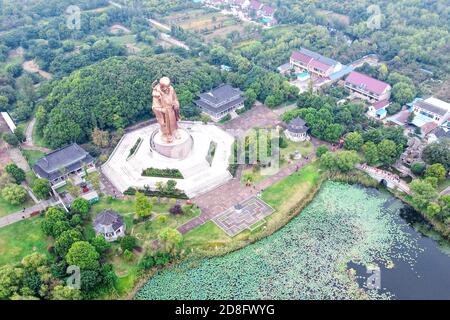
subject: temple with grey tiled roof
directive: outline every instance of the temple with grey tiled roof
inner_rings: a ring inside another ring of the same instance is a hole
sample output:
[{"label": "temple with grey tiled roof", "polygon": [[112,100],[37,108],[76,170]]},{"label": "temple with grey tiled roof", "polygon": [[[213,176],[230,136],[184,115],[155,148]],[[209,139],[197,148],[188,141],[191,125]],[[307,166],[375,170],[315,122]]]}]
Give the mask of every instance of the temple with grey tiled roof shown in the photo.
[{"label": "temple with grey tiled roof", "polygon": [[108,241],[114,241],[121,237],[125,235],[126,226],[121,215],[112,210],[107,209],[103,211],[97,215],[94,221],[94,229],[97,235],[101,235]]},{"label": "temple with grey tiled roof", "polygon": [[227,84],[224,84],[210,91],[203,93],[199,95],[199,99],[194,102],[203,112],[207,114],[211,117],[213,121],[218,121],[230,113],[238,109],[244,108],[244,103],[245,99],[240,95],[242,95],[242,91]]},{"label": "temple with grey tiled roof", "polygon": [[94,161],[93,157],[76,143],[74,143],[66,147],[62,148],[49,153],[37,161],[33,168],[34,171],[38,177],[49,180],[54,185],[64,181],[71,175],[76,175],[83,176],[85,172],[85,168],[89,172],[95,170]]},{"label": "temple with grey tiled roof", "polygon": [[287,138],[293,141],[298,142],[303,141],[311,139],[310,138],[308,134],[309,127],[307,126],[305,121],[302,118],[298,117],[293,119],[289,122],[285,131],[285,134]]}]

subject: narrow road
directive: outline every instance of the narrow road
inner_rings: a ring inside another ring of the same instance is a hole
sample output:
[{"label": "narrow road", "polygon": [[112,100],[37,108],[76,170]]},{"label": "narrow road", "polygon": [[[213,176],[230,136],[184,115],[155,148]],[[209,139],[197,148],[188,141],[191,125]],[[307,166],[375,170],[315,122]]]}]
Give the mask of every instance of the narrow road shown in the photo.
[{"label": "narrow road", "polygon": [[148,19],[150,23],[165,30],[170,31],[171,31],[171,28],[168,26],[153,19]]},{"label": "narrow road", "polygon": [[36,121],[34,117],[29,123],[25,131],[26,139],[22,146],[25,149],[32,150],[36,150],[44,152],[48,152],[52,150],[49,149],[44,147],[39,147],[34,145],[33,140],[33,132]]},{"label": "narrow road", "polygon": [[10,225],[19,221],[21,221],[29,218],[36,215],[40,212],[46,210],[48,207],[56,205],[50,200],[46,200],[48,201],[42,201],[37,204],[22,211],[17,212],[0,218],[0,228]]}]

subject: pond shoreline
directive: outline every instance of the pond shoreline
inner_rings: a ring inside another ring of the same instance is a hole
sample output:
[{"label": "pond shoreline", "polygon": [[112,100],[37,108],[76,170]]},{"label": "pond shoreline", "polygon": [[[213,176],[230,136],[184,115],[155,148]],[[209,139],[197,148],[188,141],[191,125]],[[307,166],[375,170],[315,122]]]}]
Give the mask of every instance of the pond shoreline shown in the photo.
[{"label": "pond shoreline", "polygon": [[293,219],[299,215],[313,200],[322,187],[322,183],[328,180],[326,174],[322,174],[318,181],[305,196],[298,201],[286,211],[280,212],[283,216],[284,219],[271,229],[266,229],[259,234],[254,238],[245,243],[227,247],[219,252],[215,251],[203,251],[202,254],[190,254],[174,261],[164,267],[157,269],[153,269],[140,276],[132,290],[127,294],[126,299],[133,299],[135,295],[149,279],[159,271],[170,268],[188,259],[198,259],[216,257],[220,257],[242,249],[247,246],[255,243],[275,233],[281,229]]},{"label": "pond shoreline", "polygon": [[266,229],[259,234],[254,238],[245,243],[241,243],[237,245],[228,246],[219,252],[210,250],[204,251],[200,254],[190,254],[170,263],[162,268],[157,269],[153,269],[140,276],[133,289],[127,295],[126,299],[134,299],[136,294],[148,281],[152,277],[158,272],[167,269],[171,268],[189,259],[199,259],[217,257],[221,257],[242,249],[272,235],[280,230],[301,213],[315,198],[317,194],[321,189],[324,182],[331,181],[345,183],[351,185],[360,185],[369,188],[375,188],[379,190],[384,190],[389,191],[389,194],[412,208],[443,237],[447,240],[448,239],[422,212],[418,210],[397,192],[385,188],[376,181],[364,173],[358,172],[354,172],[350,174],[345,174],[333,175],[328,172],[322,174],[318,181],[304,197],[300,199],[292,206],[289,209],[282,212],[283,218],[277,225],[270,229]]}]

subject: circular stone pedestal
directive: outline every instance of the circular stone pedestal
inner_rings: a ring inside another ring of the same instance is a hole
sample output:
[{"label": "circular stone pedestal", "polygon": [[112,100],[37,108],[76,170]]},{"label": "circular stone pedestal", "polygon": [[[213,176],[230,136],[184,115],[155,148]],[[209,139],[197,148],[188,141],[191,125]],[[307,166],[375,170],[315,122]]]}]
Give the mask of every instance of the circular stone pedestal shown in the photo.
[{"label": "circular stone pedestal", "polygon": [[162,140],[162,134],[159,129],[154,132],[151,137],[150,141],[150,145],[151,149],[155,151],[164,156],[169,158],[182,160],[188,157],[192,149],[193,145],[193,139],[189,133],[185,130],[180,128],[178,131],[181,139],[176,139],[171,143],[167,143]]}]

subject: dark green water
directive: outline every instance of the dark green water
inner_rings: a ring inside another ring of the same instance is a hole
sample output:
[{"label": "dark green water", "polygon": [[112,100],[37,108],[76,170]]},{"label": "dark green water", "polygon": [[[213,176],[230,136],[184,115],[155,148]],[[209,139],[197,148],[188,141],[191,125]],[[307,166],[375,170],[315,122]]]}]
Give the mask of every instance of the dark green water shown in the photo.
[{"label": "dark green water", "polygon": [[[136,295],[136,299],[360,299],[364,298],[375,299],[450,299],[450,256],[443,252],[449,248],[448,244],[423,235],[414,228],[427,229],[426,224],[420,220],[418,215],[389,194],[375,190],[331,182],[327,182],[310,205],[288,224],[276,233],[252,245],[221,257],[184,262],[177,266],[160,272],[150,279]],[[379,280],[380,288],[367,288],[367,279],[374,273],[367,273],[366,266],[378,265],[380,269]]]}]

